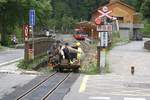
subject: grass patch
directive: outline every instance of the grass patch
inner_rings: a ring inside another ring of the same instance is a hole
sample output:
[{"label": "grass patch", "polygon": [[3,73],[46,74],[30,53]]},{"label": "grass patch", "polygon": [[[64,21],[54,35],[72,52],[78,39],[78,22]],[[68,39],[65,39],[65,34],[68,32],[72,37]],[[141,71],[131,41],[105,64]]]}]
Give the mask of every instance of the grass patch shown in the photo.
[{"label": "grass patch", "polygon": [[38,71],[43,73],[44,74],[48,74],[52,72],[53,72],[53,68],[51,67],[41,67],[41,69],[40,67]]},{"label": "grass patch", "polygon": [[111,45],[108,49],[108,50],[112,50],[112,48],[116,47],[114,46],[122,45],[126,44],[130,42],[129,38],[125,37],[120,37],[120,33],[118,32],[113,32],[112,35],[112,40]]},{"label": "grass patch", "polygon": [[0,44],[0,51],[3,51],[7,48],[5,47]]},{"label": "grass patch", "polygon": [[37,68],[44,67],[42,63],[42,62],[46,62],[47,60],[47,56],[43,56],[45,57],[40,57],[30,61],[21,60],[17,66],[19,68],[23,69],[32,70]]},{"label": "grass patch", "polygon": [[147,20],[143,21],[144,25],[144,26],[145,27],[140,30],[141,32],[142,34],[143,32],[143,36],[149,38],[150,38],[150,21]]},{"label": "grass patch", "polygon": [[99,70],[99,68],[97,66],[97,61],[95,60],[88,63],[90,64],[87,65],[82,67],[81,69],[81,73],[92,75],[94,75],[100,73]]},{"label": "grass patch", "polygon": [[[81,74],[82,73],[90,75],[93,75],[100,74],[100,69],[97,65],[97,62],[91,62],[88,66],[84,66],[81,70]],[[106,65],[104,69],[104,73],[110,73],[109,64],[110,63],[106,63]]]},{"label": "grass patch", "polygon": [[0,45],[0,49],[2,49],[1,43]]},{"label": "grass patch", "polygon": [[104,71],[106,73],[111,73],[110,70],[109,62],[107,58],[106,59],[106,63]]},{"label": "grass patch", "polygon": [[144,38],[150,38],[150,35],[143,35]]}]

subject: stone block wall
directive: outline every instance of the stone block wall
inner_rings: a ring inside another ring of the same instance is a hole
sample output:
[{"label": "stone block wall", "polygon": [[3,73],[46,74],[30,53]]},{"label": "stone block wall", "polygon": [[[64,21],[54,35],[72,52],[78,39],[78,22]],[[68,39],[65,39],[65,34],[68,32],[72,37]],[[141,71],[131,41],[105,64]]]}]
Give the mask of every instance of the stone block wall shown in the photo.
[{"label": "stone block wall", "polygon": [[29,40],[25,42],[25,59],[28,59],[26,60],[31,59],[32,53],[34,53],[34,58],[41,56],[47,53],[47,52],[50,47],[55,41],[54,39],[46,37],[42,37],[38,38],[35,38],[34,41],[34,47],[33,44],[33,39],[29,39]]}]

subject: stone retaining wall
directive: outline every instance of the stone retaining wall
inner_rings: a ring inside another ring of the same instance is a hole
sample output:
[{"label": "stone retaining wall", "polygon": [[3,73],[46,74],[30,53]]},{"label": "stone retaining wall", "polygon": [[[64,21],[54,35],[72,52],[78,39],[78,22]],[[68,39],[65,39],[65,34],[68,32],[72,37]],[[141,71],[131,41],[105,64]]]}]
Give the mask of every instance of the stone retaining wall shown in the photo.
[{"label": "stone retaining wall", "polygon": [[34,52],[34,58],[35,58],[47,53],[47,51],[50,47],[55,41],[54,39],[46,37],[41,37],[39,38],[35,38],[34,41],[34,51],[33,50],[32,52],[33,48],[33,44],[32,46],[33,42],[33,39],[28,39],[30,40],[26,42],[25,45],[25,59],[27,59],[27,60],[31,58],[30,56],[31,56],[33,52]]}]

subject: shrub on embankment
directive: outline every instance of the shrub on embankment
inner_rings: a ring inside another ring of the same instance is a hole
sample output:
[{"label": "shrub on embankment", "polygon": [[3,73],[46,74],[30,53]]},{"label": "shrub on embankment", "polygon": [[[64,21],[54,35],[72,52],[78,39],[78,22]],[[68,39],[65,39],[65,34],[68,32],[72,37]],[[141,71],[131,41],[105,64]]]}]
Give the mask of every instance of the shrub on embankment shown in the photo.
[{"label": "shrub on embankment", "polygon": [[80,68],[81,73],[92,75],[99,74],[100,70],[99,72],[99,67],[97,67],[97,59],[96,55],[97,57],[96,53],[97,47],[98,42],[94,41],[92,42],[94,43],[90,44],[90,49],[89,47],[87,52],[85,52],[85,56],[83,61],[81,65],[82,65],[81,70]]},{"label": "shrub on embankment", "polygon": [[1,43],[0,45],[0,49],[2,49]]},{"label": "shrub on embankment", "polygon": [[81,73],[88,74],[92,75],[97,74],[100,72],[99,69],[99,67],[97,67],[97,61],[95,60],[91,60],[93,61],[90,61],[86,64],[83,66],[82,65],[81,72]]},{"label": "shrub on embankment", "polygon": [[122,33],[120,33],[116,31],[117,32],[113,31],[115,32],[112,32],[112,38],[111,36],[112,41],[111,39],[111,46],[110,44],[109,50],[110,50],[114,47],[118,45],[121,45],[126,44],[130,42],[129,38],[121,36],[119,35]]},{"label": "shrub on embankment", "polygon": [[45,67],[47,65],[48,57],[46,56],[42,56],[44,57],[39,57],[33,60],[28,61],[24,60],[21,60],[17,66],[22,69],[32,70],[36,70],[42,67]]},{"label": "shrub on embankment", "polygon": [[45,37],[37,37],[39,38],[35,38],[34,41],[34,60],[28,60],[30,59],[33,52],[32,53],[27,50],[31,49],[28,47],[32,46],[33,40],[34,39],[28,39],[30,40],[26,43],[25,56],[25,60],[23,60],[19,63],[18,67],[24,69],[38,69],[38,68],[46,66],[47,64],[48,59],[47,50],[49,50],[55,41],[53,38]]},{"label": "shrub on embankment", "polygon": [[145,28],[141,29],[141,33],[142,32],[144,37],[150,38],[150,22],[144,22],[144,27]]}]

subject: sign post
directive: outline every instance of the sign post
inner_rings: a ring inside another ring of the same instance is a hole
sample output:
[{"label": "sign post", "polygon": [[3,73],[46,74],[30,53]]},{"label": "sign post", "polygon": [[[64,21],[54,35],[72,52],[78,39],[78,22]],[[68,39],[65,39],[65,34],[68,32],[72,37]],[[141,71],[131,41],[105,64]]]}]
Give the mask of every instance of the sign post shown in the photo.
[{"label": "sign post", "polygon": [[29,25],[31,26],[35,26],[35,11],[36,10],[32,9],[30,10],[29,11]]},{"label": "sign post", "polygon": [[29,36],[29,25],[28,24],[24,24],[23,27],[23,33],[25,43],[27,40],[28,42]]},{"label": "sign post", "polygon": [[[35,10],[34,9],[30,9],[29,12],[29,24],[30,26],[28,27],[32,28],[30,30],[31,35],[32,33],[32,48],[28,48],[31,49],[33,49],[29,51],[32,51],[32,57],[30,58],[34,59],[34,33],[35,19]],[[31,55],[31,54],[30,53],[30,55]]]},{"label": "sign post", "polygon": [[24,57],[25,61],[26,61],[30,60],[27,58],[29,58],[28,51],[28,47],[27,43],[29,39],[29,25],[28,24],[24,24],[23,27],[23,33],[25,45],[24,52]]},{"label": "sign post", "polygon": [[[98,45],[98,67],[100,67],[100,73],[104,73],[104,71],[106,64],[106,49],[108,46],[108,41],[110,37],[109,36],[109,32],[113,31],[112,30],[112,25],[108,24],[107,22],[107,18],[112,19],[110,20],[115,20],[115,17],[113,17],[109,15],[112,11],[109,11],[107,7],[105,6],[101,9],[103,10],[98,10],[98,12],[102,15],[98,16],[95,20],[96,25],[97,23],[97,31],[99,32],[99,36],[100,42]],[[103,22],[103,25],[100,23]],[[98,20],[99,19],[101,20]]]}]

